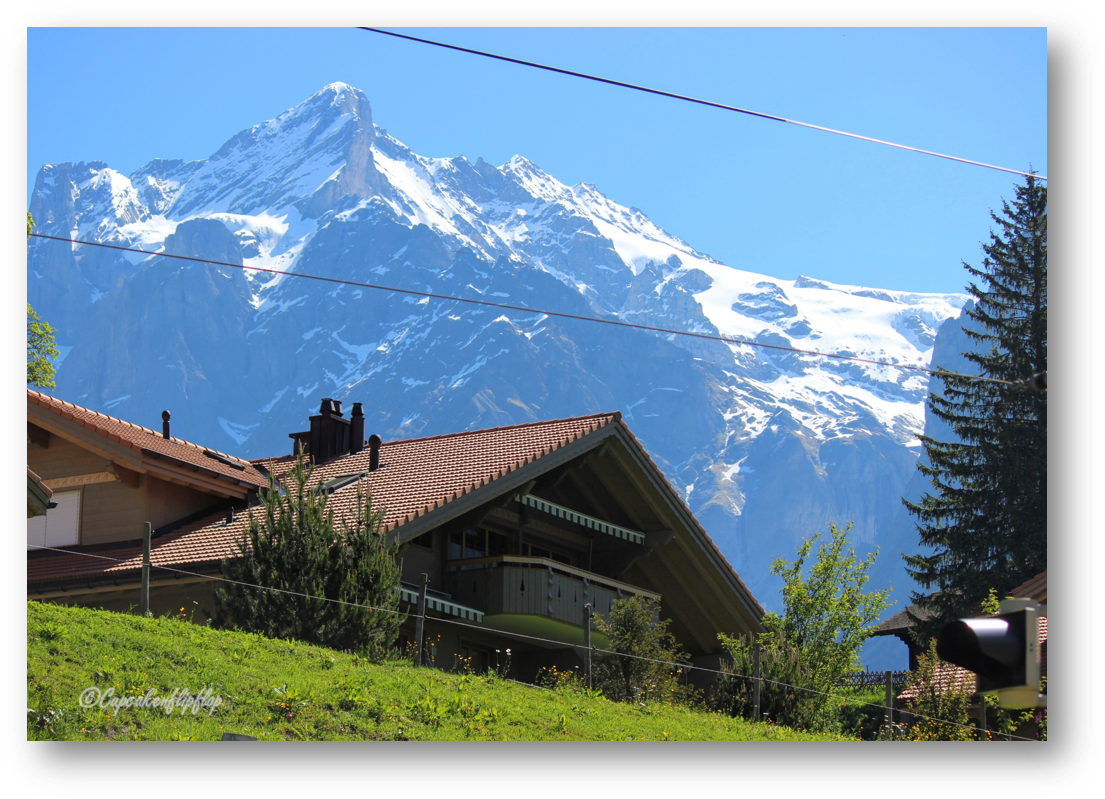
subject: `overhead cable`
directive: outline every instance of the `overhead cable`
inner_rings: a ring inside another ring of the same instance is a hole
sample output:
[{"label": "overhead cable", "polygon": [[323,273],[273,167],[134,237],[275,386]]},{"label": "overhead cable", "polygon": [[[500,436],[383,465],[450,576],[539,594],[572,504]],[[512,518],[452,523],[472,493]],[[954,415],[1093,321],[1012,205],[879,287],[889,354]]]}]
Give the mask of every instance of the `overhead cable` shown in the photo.
[{"label": "overhead cable", "polygon": [[942,378],[949,377],[1021,388],[1025,381],[1011,381],[977,375],[969,375],[912,365],[895,363],[840,354],[820,352],[721,335],[671,329],[622,321],[469,298],[290,271],[218,261],[90,241],[32,233],[30,237],[80,245],[98,247],[126,252],[187,261],[212,266],[220,266],[287,277],[296,277],[331,283],[404,294],[560,318],[611,325],[669,335],[683,336],[745,346],[788,352],[822,358],[861,363],[916,372]]},{"label": "overhead cable", "polygon": [[734,112],[759,118],[793,125],[900,149],[966,164],[1047,181],[1047,176],[1003,167],[923,149],[769,114],[624,82],[513,58],[376,28],[357,26],[362,30],[520,65],[606,84]]},{"label": "overhead cable", "polygon": [[[607,650],[592,646],[592,650],[607,655],[635,659],[678,668],[690,671],[695,670],[712,674],[760,681],[851,703],[872,707],[886,711],[894,708],[765,678],[714,669]],[[180,575],[212,580],[260,590],[311,599],[378,612],[409,616],[404,612],[297,592],[238,581],[219,576],[188,571],[160,565],[150,564],[151,568],[158,569]],[[512,638],[553,644],[574,649],[583,649],[581,645],[567,644],[563,641],[496,629],[455,620],[436,617],[422,617],[436,623],[444,623],[507,636]],[[127,560],[66,549],[45,546],[29,545],[32,549],[72,555],[79,555],[121,563]],[[967,729],[985,732],[983,728],[928,716],[909,711],[913,717]],[[1010,738],[1029,741],[1034,739],[1011,735]]]}]

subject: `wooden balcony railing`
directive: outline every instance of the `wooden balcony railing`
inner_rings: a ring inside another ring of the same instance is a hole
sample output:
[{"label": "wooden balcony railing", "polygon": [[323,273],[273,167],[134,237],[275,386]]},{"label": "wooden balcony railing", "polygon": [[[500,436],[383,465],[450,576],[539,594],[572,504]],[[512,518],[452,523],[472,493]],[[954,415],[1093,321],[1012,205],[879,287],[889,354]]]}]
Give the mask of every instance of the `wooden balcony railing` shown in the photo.
[{"label": "wooden balcony railing", "polygon": [[448,590],[456,600],[488,614],[521,614],[541,616],[582,626],[584,606],[590,602],[594,611],[609,619],[611,604],[618,599],[636,595],[658,600],[660,594],[547,559],[515,556],[490,557],[458,560],[448,562]]}]

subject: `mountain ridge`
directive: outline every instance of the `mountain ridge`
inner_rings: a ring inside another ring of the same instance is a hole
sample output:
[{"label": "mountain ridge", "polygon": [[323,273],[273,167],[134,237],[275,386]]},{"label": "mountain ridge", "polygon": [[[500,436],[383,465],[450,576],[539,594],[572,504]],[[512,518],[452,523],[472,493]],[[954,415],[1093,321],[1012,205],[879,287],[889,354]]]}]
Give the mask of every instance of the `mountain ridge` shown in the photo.
[{"label": "mountain ridge", "polygon": [[[364,401],[371,429],[390,437],[406,437],[618,409],[765,606],[772,607],[777,581],[766,573],[773,555],[792,556],[798,541],[833,522],[855,521],[858,548],[876,547],[915,468],[929,382],[922,373],[740,345],[659,334],[308,281],[31,239],[27,299],[56,327],[67,354],[58,372],[58,396],[142,423],[169,405],[183,435],[252,456],[285,454],[287,439],[325,395]],[[632,322],[928,367],[940,325],[958,314],[967,296],[836,285],[810,277],[783,280],[722,264],[583,182],[567,187],[520,155],[495,168],[481,159],[421,157],[373,123],[367,96],[345,84],[331,84],[291,110],[236,134],[207,161],[153,160],[126,177],[99,162],[43,166],[30,206],[41,232],[204,258]]]}]

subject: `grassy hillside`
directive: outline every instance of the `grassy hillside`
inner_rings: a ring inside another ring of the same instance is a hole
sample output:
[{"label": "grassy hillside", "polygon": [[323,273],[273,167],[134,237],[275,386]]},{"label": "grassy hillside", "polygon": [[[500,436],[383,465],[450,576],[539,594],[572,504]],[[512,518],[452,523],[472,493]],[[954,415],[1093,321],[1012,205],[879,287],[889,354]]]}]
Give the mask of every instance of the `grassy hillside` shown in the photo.
[{"label": "grassy hillside", "polygon": [[[28,739],[81,740],[214,740],[226,732],[243,733],[267,740],[464,740],[810,740],[827,738],[678,707],[634,707],[567,689],[550,690],[521,685],[496,678],[446,673],[401,662],[371,663],[362,658],[296,642],[270,640],[259,636],[213,630],[175,618],[152,619],[110,612],[28,602]],[[222,699],[215,709],[176,709],[169,713],[155,707],[81,708],[79,698],[89,687],[119,697],[139,698],[155,688],[156,696],[168,697],[175,689]]]}]

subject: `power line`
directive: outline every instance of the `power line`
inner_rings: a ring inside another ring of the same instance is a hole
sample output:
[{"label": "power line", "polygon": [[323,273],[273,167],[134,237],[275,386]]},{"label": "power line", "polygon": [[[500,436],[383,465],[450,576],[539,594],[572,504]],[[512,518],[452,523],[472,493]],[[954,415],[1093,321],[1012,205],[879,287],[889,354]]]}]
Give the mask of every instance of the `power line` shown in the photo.
[{"label": "power line", "polygon": [[357,26],[362,30],[524,66],[684,101],[764,119],[798,126],[953,161],[1047,181],[1047,177],[1035,173],[1016,170],[870,137],[742,108],[592,75],[462,47],[376,28]]},{"label": "power line", "polygon": [[[711,674],[756,680],[848,702],[890,711],[894,708],[769,679],[670,661],[656,659],[592,647],[593,651],[613,656],[635,659],[678,668],[690,671],[695,670]],[[260,590],[327,602],[379,612],[410,616],[404,612],[307,594],[233,580],[220,576],[193,572],[160,565],[150,564],[151,568]],[[567,644],[563,641],[496,629],[455,620],[435,617],[423,617],[438,623],[449,624],[507,636],[513,638],[565,646],[575,649],[583,649],[582,645]],[[45,546],[28,545],[33,549],[94,558],[119,563],[127,560],[88,553]],[[984,732],[983,728],[923,715],[908,711],[916,718]],[[1010,735],[1011,738],[1029,741],[1033,739]]]},{"label": "power line", "polygon": [[206,265],[219,266],[289,277],[296,277],[331,283],[398,293],[567,319],[605,324],[669,335],[676,335],[837,360],[861,363],[922,373],[942,378],[949,377],[1021,388],[1036,385],[1035,377],[1020,381],[1011,381],[977,375],[969,375],[917,366],[816,351],[741,339],[735,337],[671,329],[611,319],[607,319],[482,300],[441,294],[297,272],[279,270],[145,250],[117,245],[32,233],[31,237],[73,244],[98,247],[145,255],[182,260]]}]

